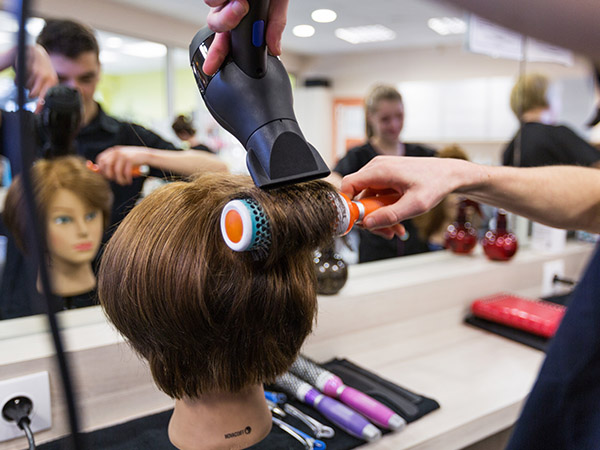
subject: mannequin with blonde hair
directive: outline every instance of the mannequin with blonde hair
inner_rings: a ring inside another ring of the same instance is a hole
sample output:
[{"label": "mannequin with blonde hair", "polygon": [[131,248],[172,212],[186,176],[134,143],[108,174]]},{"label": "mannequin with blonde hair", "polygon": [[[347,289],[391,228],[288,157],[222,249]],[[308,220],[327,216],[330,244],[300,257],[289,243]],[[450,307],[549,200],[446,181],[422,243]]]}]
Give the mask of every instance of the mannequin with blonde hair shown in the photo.
[{"label": "mannequin with blonde hair", "polygon": [[[100,175],[89,170],[81,157],[67,156],[58,158],[38,160],[30,170],[39,217],[43,223],[47,244],[47,265],[50,278],[52,293],[62,301],[57,308],[67,309],[95,304],[96,277],[92,267],[92,263],[99,249],[104,231],[109,221],[112,195],[108,182]],[[27,227],[27,211],[21,177],[17,176],[8,190],[2,217],[6,226],[11,232],[18,246],[25,254],[29,254],[27,234],[31,232]],[[41,291],[40,282],[38,278],[36,290]]]},{"label": "mannequin with blonde hair", "polygon": [[[263,439],[271,429],[271,415],[266,405],[262,386],[287,370],[296,357],[305,338],[311,331],[316,312],[316,275],[312,259],[314,250],[332,238],[335,213],[329,196],[334,187],[320,180],[267,191],[255,187],[248,176],[204,175],[189,183],[177,182],[159,188],[134,208],[117,229],[104,251],[99,272],[99,299],[108,317],[139,354],[147,360],[157,387],[176,400],[169,426],[169,438],[176,447],[184,450],[245,448]],[[225,243],[220,232],[220,214],[227,202],[236,198],[252,198],[260,204],[269,220],[270,240],[268,256],[257,261],[253,254],[233,252]]]}]

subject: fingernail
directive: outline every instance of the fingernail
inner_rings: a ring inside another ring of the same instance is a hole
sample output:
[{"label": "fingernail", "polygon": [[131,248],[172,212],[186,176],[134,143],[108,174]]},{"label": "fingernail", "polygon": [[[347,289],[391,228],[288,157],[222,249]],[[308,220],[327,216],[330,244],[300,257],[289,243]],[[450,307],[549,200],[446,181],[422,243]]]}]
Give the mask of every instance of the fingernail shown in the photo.
[{"label": "fingernail", "polygon": [[366,217],[363,222],[363,223],[366,228],[371,228],[375,226],[375,222],[374,219],[367,217]]},{"label": "fingernail", "polygon": [[231,6],[233,10],[237,15],[242,15],[240,16],[246,15],[249,9],[248,5],[239,1],[234,1]]}]

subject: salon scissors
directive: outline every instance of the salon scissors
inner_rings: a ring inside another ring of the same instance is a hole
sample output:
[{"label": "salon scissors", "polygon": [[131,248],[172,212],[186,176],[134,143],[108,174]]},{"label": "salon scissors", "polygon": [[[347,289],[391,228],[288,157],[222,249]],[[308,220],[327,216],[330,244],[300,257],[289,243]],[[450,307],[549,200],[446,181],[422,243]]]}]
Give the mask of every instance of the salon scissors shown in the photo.
[{"label": "salon scissors", "polygon": [[335,434],[334,428],[323,424],[318,421],[312,417],[304,413],[297,408],[290,404],[285,403],[283,406],[284,411],[291,415],[295,417],[307,425],[314,433],[316,438],[333,438]]},{"label": "salon scissors", "polygon": [[314,438],[290,425],[275,417],[272,417],[272,421],[281,429],[289,434],[303,444],[306,450],[326,450],[326,445],[324,442]]}]

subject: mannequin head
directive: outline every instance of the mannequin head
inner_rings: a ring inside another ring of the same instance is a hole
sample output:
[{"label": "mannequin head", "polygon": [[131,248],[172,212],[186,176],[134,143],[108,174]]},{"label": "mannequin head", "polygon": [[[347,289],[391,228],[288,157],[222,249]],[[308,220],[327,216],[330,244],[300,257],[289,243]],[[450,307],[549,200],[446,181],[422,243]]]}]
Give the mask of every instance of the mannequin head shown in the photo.
[{"label": "mannequin head", "polygon": [[[37,205],[39,217],[44,225],[47,241],[49,266],[52,278],[62,275],[69,276],[76,273],[78,268],[85,266],[86,271],[91,270],[91,263],[99,249],[104,229],[108,223],[112,201],[112,194],[108,182],[100,175],[93,172],[87,168],[83,159],[75,156],[66,156],[61,158],[39,160],[31,167],[31,176],[34,187],[34,195]],[[8,190],[2,219],[13,235],[17,244],[23,251],[27,252],[26,229],[26,209],[21,177],[17,175]],[[64,295],[63,289],[55,284],[53,288],[58,289]]]},{"label": "mannequin head", "polygon": [[386,142],[394,142],[398,140],[404,124],[404,106],[401,94],[394,88],[390,86],[378,85],[372,89],[366,98],[365,104],[366,132],[369,139],[375,137]]},{"label": "mannequin head", "polygon": [[[180,401],[176,402],[174,419],[180,409],[197,410],[210,399],[212,428],[216,429],[215,405],[236,401],[236,393],[243,397],[248,389],[272,381],[292,364],[312,326],[316,312],[316,281],[312,256],[315,248],[332,238],[334,215],[333,205],[326,197],[333,189],[328,183],[316,181],[266,192],[255,187],[249,177],[207,173],[191,182],[175,182],[157,189],[132,210],[117,229],[104,251],[98,277],[98,291],[100,302],[109,318],[140,355],[147,359],[155,382],[161,390]],[[268,259],[255,262],[251,255],[230,251],[221,236],[220,217],[223,207],[232,199],[250,197],[258,201],[271,221],[272,244]],[[270,429],[270,415],[260,394],[257,399],[264,408]],[[207,421],[196,416],[195,422],[199,428]],[[245,404],[234,409],[236,416],[246,408]]]},{"label": "mannequin head", "polygon": [[547,96],[548,84],[548,79],[544,75],[533,73],[520,76],[512,89],[510,99],[510,105],[513,112],[518,119],[522,120],[524,115],[532,111],[541,110],[545,110],[550,107]]},{"label": "mannequin head", "polygon": [[[84,218],[86,223],[100,224],[99,236],[95,226],[91,231],[96,242],[101,239],[103,230],[108,223],[112,201],[112,194],[108,182],[100,175],[93,172],[87,168],[83,159],[75,156],[67,156],[54,159],[40,159],[31,167],[31,176],[34,187],[34,194],[38,208],[39,216],[45,225],[45,230],[48,234],[50,258],[55,250],[61,253],[68,253],[69,249],[60,249],[61,239],[69,239],[69,235],[61,238],[61,233],[75,225],[74,217],[69,217],[69,214],[61,214],[61,210],[68,209],[72,200],[73,211]],[[8,190],[3,215],[3,220],[14,236],[17,243],[23,251],[26,251],[25,230],[26,217],[25,201],[21,178],[17,175]],[[97,251],[99,243],[93,245]],[[80,254],[73,259],[81,259]],[[65,225],[62,229],[57,225]]]}]

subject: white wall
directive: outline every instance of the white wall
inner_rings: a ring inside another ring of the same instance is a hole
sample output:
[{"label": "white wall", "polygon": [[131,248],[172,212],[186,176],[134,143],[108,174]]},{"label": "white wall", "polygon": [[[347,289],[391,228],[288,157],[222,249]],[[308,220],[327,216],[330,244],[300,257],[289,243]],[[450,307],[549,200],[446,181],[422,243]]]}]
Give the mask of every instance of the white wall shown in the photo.
[{"label": "white wall", "polygon": [[[383,83],[397,86],[404,95],[407,112],[404,134],[405,139],[428,143],[438,148],[452,142],[460,143],[474,160],[486,163],[498,163],[501,150],[517,129],[518,124],[509,108],[509,92],[520,70],[519,62],[470,53],[459,46],[370,53],[332,55],[307,58],[296,73],[300,83],[305,79],[314,77],[331,79],[330,98],[363,98],[373,85]],[[590,138],[590,133],[584,125],[592,113],[594,102],[593,84],[591,80],[591,67],[585,59],[576,57],[572,67],[546,63],[527,63],[524,70],[544,73],[554,82],[562,108],[558,120],[574,128],[585,137]],[[332,139],[326,140],[332,130],[325,124],[331,124],[332,108],[313,108],[310,103],[296,100],[298,118],[311,117],[310,122],[301,123],[306,135],[328,146],[321,149],[324,154],[332,154]],[[296,97],[304,95],[304,91],[296,91]],[[302,111],[305,104],[310,110]]]}]

